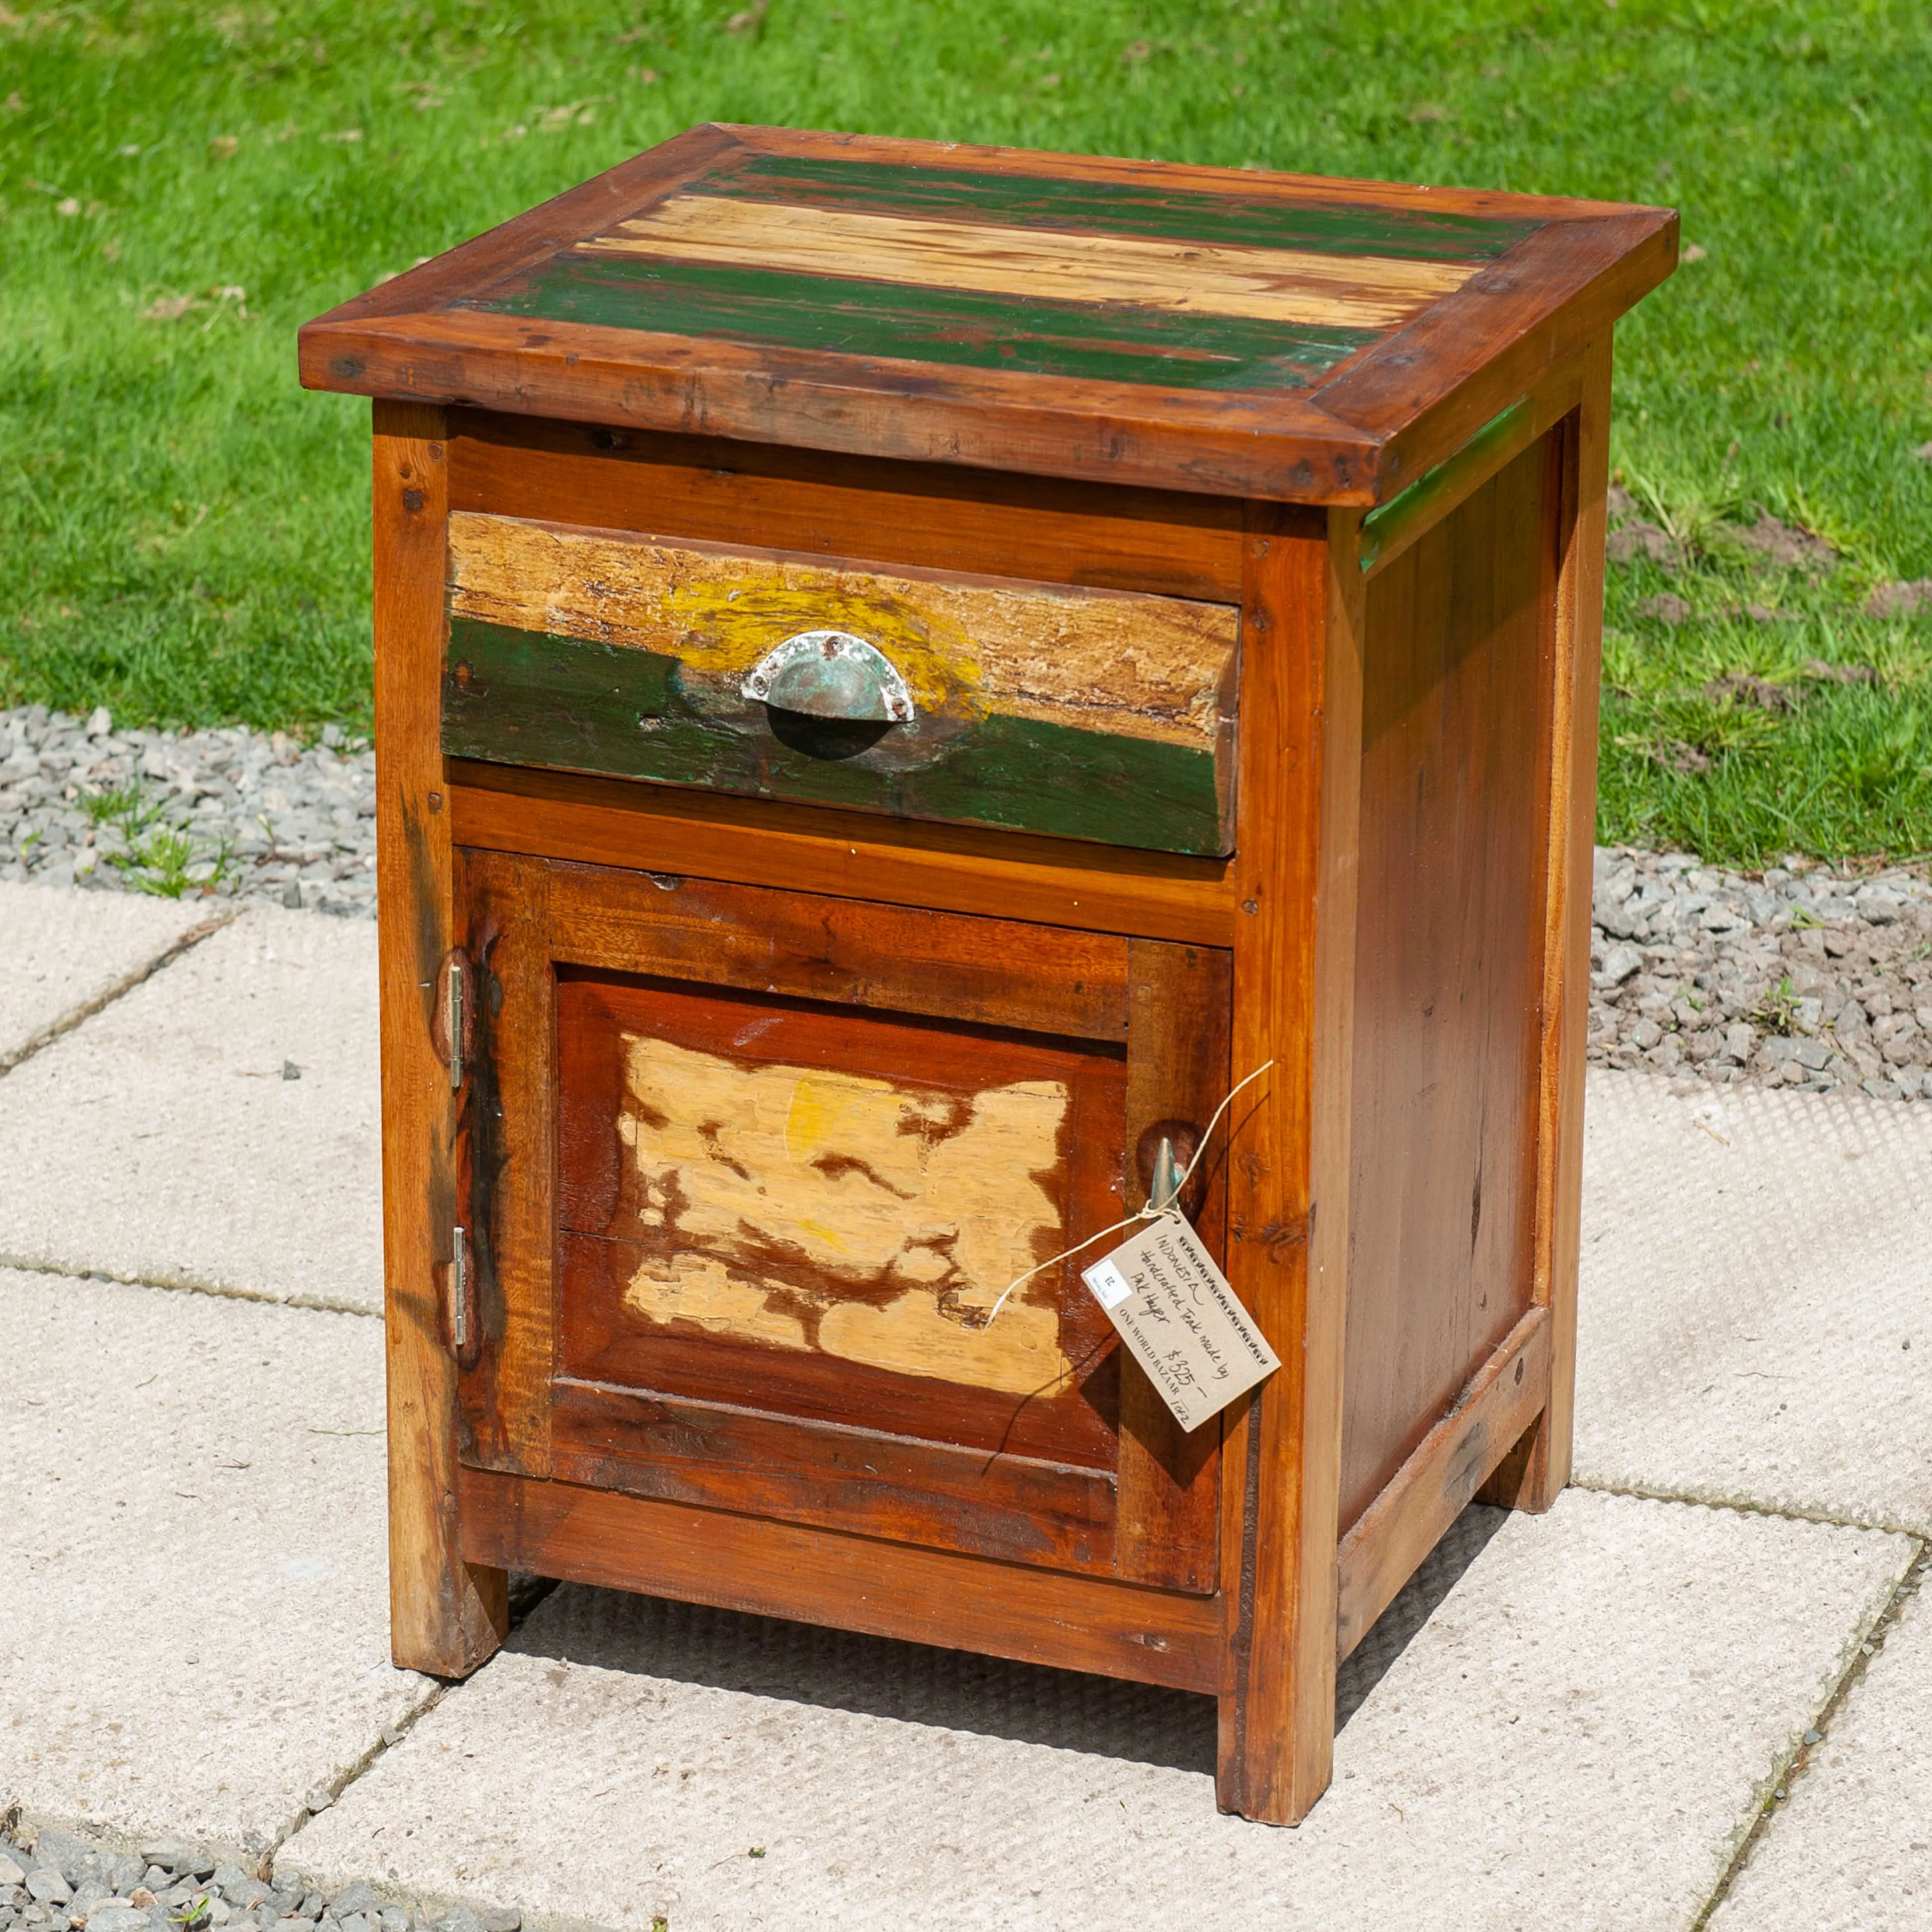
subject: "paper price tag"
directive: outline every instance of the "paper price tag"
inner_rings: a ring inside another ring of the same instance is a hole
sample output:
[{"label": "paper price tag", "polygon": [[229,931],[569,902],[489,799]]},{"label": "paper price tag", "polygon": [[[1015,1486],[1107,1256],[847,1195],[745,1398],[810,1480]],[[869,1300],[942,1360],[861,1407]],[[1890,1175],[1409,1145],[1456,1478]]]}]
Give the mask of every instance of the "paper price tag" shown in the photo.
[{"label": "paper price tag", "polygon": [[1082,1278],[1184,1429],[1191,1431],[1278,1368],[1280,1361],[1194,1232],[1183,1220],[1164,1217],[1150,1223],[1082,1273]]}]

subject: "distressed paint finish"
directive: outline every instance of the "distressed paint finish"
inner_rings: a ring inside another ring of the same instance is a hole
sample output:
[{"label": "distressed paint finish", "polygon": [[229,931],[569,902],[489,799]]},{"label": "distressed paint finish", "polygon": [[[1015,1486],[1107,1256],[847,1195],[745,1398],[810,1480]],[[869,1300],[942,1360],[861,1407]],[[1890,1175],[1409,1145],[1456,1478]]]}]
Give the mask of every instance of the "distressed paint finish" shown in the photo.
[{"label": "distressed paint finish", "polygon": [[[1118,1219],[1124,1065],[1118,1048],[1012,1028],[985,1028],[746,988],[710,989],[644,963],[642,977],[571,969],[558,985],[559,1373],[573,1382],[844,1426],[1105,1472],[1117,1461],[1118,1371],[1112,1327],[1066,1263],[1027,1283],[988,1327],[984,1317],[1007,1282],[1088,1229]],[[713,1259],[766,1305],[728,1295],[704,1310],[714,1323],[641,1316],[633,1292],[659,1300],[690,1254]]]},{"label": "distressed paint finish", "polygon": [[1380,337],[1378,330],[1275,322],[1142,306],[1055,301],[755,268],[667,260],[638,260],[574,251],[461,304],[488,313],[752,344],[765,349],[804,350],[963,368],[1190,389],[1259,391],[1303,389],[1332,374]]},{"label": "distressed paint finish", "polygon": [[1442,518],[1467,491],[1495,456],[1534,426],[1528,398],[1524,397],[1498,413],[1453,454],[1438,463],[1393,498],[1366,514],[1362,522],[1358,568],[1366,575]]},{"label": "distressed paint finish", "polygon": [[683,193],[782,202],[796,208],[870,208],[896,214],[930,214],[1026,226],[1192,243],[1227,243],[1328,255],[1370,255],[1416,262],[1489,262],[1508,252],[1544,225],[1533,217],[1457,214],[1439,208],[1378,208],[1314,194],[1301,200],[1228,188],[1216,193],[1139,181],[1130,183],[1046,174],[1004,174],[979,169],[848,160],[820,154],[761,154],[739,152],[686,183]]},{"label": "distressed paint finish", "polygon": [[1431,301],[1459,289],[1475,271],[1474,265],[1318,254],[1304,250],[1034,230],[929,218],[814,209],[680,194],[580,245],[582,253],[661,259],[911,284],[922,288],[1240,316],[1267,322],[1377,330],[1400,323]]},{"label": "distressed paint finish", "polygon": [[1218,855],[1228,850],[1231,832],[1212,756],[1174,746],[1015,718],[987,716],[946,740],[914,766],[894,761],[892,752],[842,735],[850,728],[805,719],[808,742],[791,746],[775,736],[760,706],[730,718],[706,717],[680,694],[676,660],[649,652],[458,621],[451,625],[452,667],[444,692],[443,748],[450,755],[503,764],[590,772],[926,820],[971,824],[1156,850]]},{"label": "distressed paint finish", "polygon": [[688,676],[716,679],[732,687],[775,646],[798,632],[837,628],[860,635],[892,660],[922,712],[967,718],[992,712],[1211,749],[1237,645],[1238,616],[1234,607],[1123,592],[834,566],[782,554],[752,554],[463,512],[450,518],[450,610],[452,616],[638,647],[676,658]]},{"label": "distressed paint finish", "polygon": [[991,1328],[987,1315],[1009,1282],[1065,1243],[1055,1187],[1062,1178],[1070,1094],[1060,1083],[1040,1080],[1000,1086],[970,1096],[823,1067],[744,1062],[656,1039],[626,1038],[625,1094],[616,1129],[626,1148],[618,1225],[632,1228],[644,1256],[624,1298],[638,1319],[790,1350],[812,1351],[891,1371],[1018,1394],[1057,1394],[1072,1371],[1061,1348],[1052,1276],[1013,1297]]},{"label": "distressed paint finish", "polygon": [[[647,778],[932,818],[960,820],[1187,853],[1226,851],[1238,622],[1232,607],[1138,594],[949,576],[892,574],[772,554],[756,556],[470,512],[452,517],[444,748],[459,756]],[[906,682],[917,710],[910,723],[803,720],[744,696],[744,676],[788,636],[828,628],[855,634],[881,650]]]},{"label": "distressed paint finish", "polygon": [[1672,212],[1587,200],[1358,182],[774,129],[696,128],[310,323],[299,341],[303,381],[316,388],[452,404],[623,431],[700,433],[730,442],[1253,500],[1372,508],[1445,458],[1670,272],[1677,242]]},{"label": "distressed paint finish", "polygon": [[1298,390],[1320,382],[1537,230],[1536,220],[1289,200],[1264,194],[1219,194],[842,158],[764,155],[736,150],[614,226],[580,239],[536,268],[472,292],[464,305],[548,320],[900,360],[1183,388]]}]

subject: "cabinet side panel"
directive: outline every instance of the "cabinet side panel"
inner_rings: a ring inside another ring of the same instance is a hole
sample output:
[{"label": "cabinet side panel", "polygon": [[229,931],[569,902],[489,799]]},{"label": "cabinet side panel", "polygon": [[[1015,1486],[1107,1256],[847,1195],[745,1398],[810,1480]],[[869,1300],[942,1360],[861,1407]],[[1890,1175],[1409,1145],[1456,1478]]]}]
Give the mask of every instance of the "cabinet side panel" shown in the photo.
[{"label": "cabinet side panel", "polygon": [[1530,1304],[1533,1289],[1534,1131],[1546,835],[1541,707],[1550,643],[1548,452],[1539,441],[1370,583],[1367,604],[1352,1142],[1351,1238],[1340,1514],[1344,1528],[1360,1516]]}]

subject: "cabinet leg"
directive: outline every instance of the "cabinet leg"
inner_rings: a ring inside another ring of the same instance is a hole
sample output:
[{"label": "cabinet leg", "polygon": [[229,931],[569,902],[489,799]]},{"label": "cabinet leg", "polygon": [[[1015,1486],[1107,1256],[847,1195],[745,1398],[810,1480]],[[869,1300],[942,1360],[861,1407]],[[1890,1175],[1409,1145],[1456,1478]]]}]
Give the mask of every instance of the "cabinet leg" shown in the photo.
[{"label": "cabinet leg", "polygon": [[[500,1569],[467,1563],[461,1556],[455,1455],[454,1364],[442,1341],[436,1310],[416,1306],[392,1288],[388,1315],[390,1424],[389,1569],[392,1659],[398,1666],[452,1678],[469,1676],[499,1648],[508,1630],[507,1574]],[[417,1325],[424,1312],[429,1317],[426,1334]]]},{"label": "cabinet leg", "polygon": [[1332,1774],[1334,1672],[1331,1656],[1324,1681],[1285,1682],[1273,1698],[1236,1690],[1218,1699],[1216,1801],[1219,1809],[1259,1822],[1286,1826],[1298,1826],[1327,1789]]},{"label": "cabinet leg", "polygon": [[1218,1702],[1216,1796],[1219,1808],[1258,1822],[1298,1825],[1328,1786],[1333,1762],[1337,1583],[1333,1488],[1325,1483],[1306,1498],[1262,1474],[1284,1464],[1290,1424],[1287,1366],[1250,1398],[1244,1412],[1227,1427],[1223,1438],[1224,1562],[1224,1588],[1235,1597],[1225,1687]]},{"label": "cabinet leg", "polygon": [[1568,1480],[1568,1468],[1552,1480],[1552,1444],[1556,1430],[1550,1411],[1546,1408],[1512,1448],[1478,1492],[1474,1500],[1496,1507],[1528,1513],[1541,1513],[1550,1508]]},{"label": "cabinet leg", "polygon": [[379,912],[392,1652],[398,1666],[452,1678],[470,1673],[499,1647],[508,1629],[506,1579],[503,1572],[462,1560],[457,1498],[458,1370],[445,1314],[456,1203],[456,1107],[448,1066],[435,1048],[435,987],[440,962],[451,944],[452,844],[439,740],[448,491],[442,412],[418,405],[378,401],[374,408],[374,494]]}]

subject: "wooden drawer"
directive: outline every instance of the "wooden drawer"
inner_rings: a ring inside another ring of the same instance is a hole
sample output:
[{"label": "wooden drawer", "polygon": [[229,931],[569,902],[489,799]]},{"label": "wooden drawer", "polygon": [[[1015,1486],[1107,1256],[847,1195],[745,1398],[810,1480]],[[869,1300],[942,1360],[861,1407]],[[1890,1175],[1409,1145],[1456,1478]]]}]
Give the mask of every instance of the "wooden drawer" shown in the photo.
[{"label": "wooden drawer", "polygon": [[[474,1465],[1033,1564],[1206,1593],[1216,1588],[1217,1429],[1180,1436],[1068,1261],[1033,1276],[988,1320],[1008,1283],[1140,1204],[1156,1127],[1186,1144],[1226,1078],[1228,956],[1214,950],[588,866],[466,851],[458,881],[476,991],[459,1192],[468,1243],[463,1304],[464,1458]],[[1220,1176],[1202,1192],[1202,1227],[1220,1240]]]},{"label": "wooden drawer", "polygon": [[1230,851],[1239,618],[1234,606],[1166,596],[856,562],[460,511],[450,516],[442,746],[448,754],[493,762],[586,772],[932,820],[976,824],[1176,853],[1219,855]]}]

